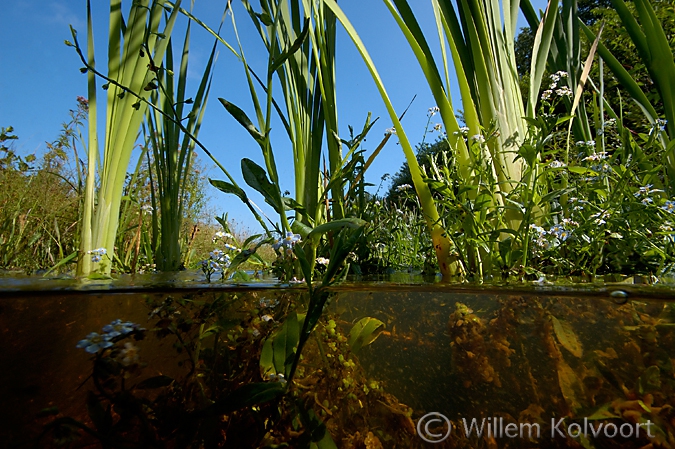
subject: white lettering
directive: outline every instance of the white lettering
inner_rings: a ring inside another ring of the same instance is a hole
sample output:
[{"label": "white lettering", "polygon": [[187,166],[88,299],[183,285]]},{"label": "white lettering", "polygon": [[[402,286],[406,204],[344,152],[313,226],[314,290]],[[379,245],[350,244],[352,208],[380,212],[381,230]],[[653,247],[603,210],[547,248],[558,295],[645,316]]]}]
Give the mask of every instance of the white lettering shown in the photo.
[{"label": "white lettering", "polygon": [[656,436],[651,434],[650,426],[653,424],[649,419],[647,422],[648,423],[642,423],[638,425],[646,425],[647,429],[647,433],[650,438],[654,438]]},{"label": "white lettering", "polygon": [[[514,438],[518,436],[518,428],[517,424],[513,423],[510,423],[505,426],[504,432],[508,438]],[[516,433],[512,434],[510,433],[512,429]]]},{"label": "white lettering", "polygon": [[536,438],[540,438],[540,425],[537,423],[531,424],[533,423],[521,423],[520,426],[520,438],[523,438],[523,428],[526,427],[528,428],[528,438],[532,439],[532,428],[535,427],[536,429]]},{"label": "white lettering", "polygon": [[573,438],[577,438],[582,434],[581,427],[578,423],[573,423],[568,426],[568,427],[567,431],[569,436]]},{"label": "white lettering", "polygon": [[565,436],[563,432],[559,429],[559,426],[563,424],[564,418],[560,418],[557,423],[556,423],[554,418],[551,418],[551,438],[555,438],[556,436],[555,432],[557,432],[559,436],[564,438]]},{"label": "white lettering", "polygon": [[[618,430],[617,426],[613,423],[608,423],[605,425],[605,429],[604,433],[607,438],[614,438],[616,435],[618,431]],[[612,434],[613,435],[609,435],[608,433],[608,430],[610,426],[612,426],[614,430]]]},{"label": "white lettering", "polygon": [[596,438],[601,434],[601,431],[603,427],[603,423],[599,423],[597,429],[594,427],[592,423],[590,425],[592,436]]},{"label": "white lettering", "polygon": [[[619,431],[620,435],[625,438],[631,437],[633,434],[633,427],[631,423],[625,423],[620,426]],[[627,426],[628,430],[628,434],[624,434],[623,428]]]},{"label": "white lettering", "polygon": [[[476,432],[476,436],[482,437],[484,427],[485,423],[485,418],[481,419],[480,429],[476,418],[472,418],[471,425],[467,427],[467,422],[465,418],[462,418],[463,423],[465,432],[465,435],[467,438],[471,436],[475,425]],[[488,428],[489,430],[489,425]]]}]

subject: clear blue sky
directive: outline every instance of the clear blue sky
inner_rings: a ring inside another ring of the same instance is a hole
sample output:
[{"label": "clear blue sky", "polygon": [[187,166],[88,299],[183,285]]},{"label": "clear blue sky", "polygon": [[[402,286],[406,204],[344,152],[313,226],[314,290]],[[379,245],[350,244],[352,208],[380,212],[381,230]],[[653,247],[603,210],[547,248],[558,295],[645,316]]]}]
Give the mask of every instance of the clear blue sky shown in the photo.
[{"label": "clear blue sky", "polygon": [[[86,32],[85,0],[22,0],[3,4],[3,25],[0,29],[0,127],[13,126],[19,139],[15,145],[21,155],[45,151],[45,142],[56,139],[63,123],[69,119],[68,110],[75,108],[77,95],[86,96],[86,76],[80,73],[81,64],[75,50],[64,45],[64,39],[71,39],[69,24],[78,30],[81,44],[85,46]],[[427,111],[434,103],[421,71],[405,40],[382,2],[377,0],[339,2],[368,48],[396,108],[401,111],[417,96],[403,123],[412,143],[421,142],[427,121]],[[245,82],[242,66],[225,47],[221,46],[205,118],[199,138],[244,187],[240,171],[240,158],[248,157],[263,165],[259,148],[247,133],[226,112],[216,98],[222,97],[234,103],[252,115],[252,105]],[[379,119],[364,145],[367,157],[376,146],[391,122],[364,64],[346,34],[340,30],[337,47],[337,90],[340,133],[347,138],[349,124],[359,132],[369,111]],[[259,45],[260,40],[241,4],[236,0],[232,4],[249,63],[255,68],[265,68],[266,56]],[[224,194],[209,186],[210,205],[219,213],[229,212],[230,217],[256,231],[257,225],[238,198]],[[292,156],[290,144],[280,124],[271,131],[283,189],[293,192],[292,174]],[[404,161],[403,152],[392,138],[366,175],[366,181],[378,185],[383,174],[396,172]],[[193,84],[197,82],[213,41],[206,32],[194,26],[190,59]],[[93,0],[97,61],[105,61],[109,1]],[[218,26],[225,1],[197,0],[195,14],[212,27]],[[427,37],[433,42],[435,27],[429,1],[412,0],[421,23],[428,31]],[[210,168],[209,176],[219,180],[225,177],[203,153],[198,156]],[[230,20],[225,23],[223,35],[230,42],[235,43]],[[256,203],[263,206],[264,200],[245,186]],[[459,108],[459,95],[453,90],[453,99]],[[128,0],[123,5],[126,11]],[[541,0],[534,3],[541,6]]]}]

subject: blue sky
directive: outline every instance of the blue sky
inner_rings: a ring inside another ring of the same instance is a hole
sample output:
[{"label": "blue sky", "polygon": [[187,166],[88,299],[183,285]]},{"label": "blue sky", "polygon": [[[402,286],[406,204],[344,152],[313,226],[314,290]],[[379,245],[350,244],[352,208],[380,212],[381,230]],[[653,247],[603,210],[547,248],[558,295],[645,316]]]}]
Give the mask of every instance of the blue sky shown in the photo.
[{"label": "blue sky", "polygon": [[[75,108],[77,95],[86,96],[86,76],[80,73],[81,64],[75,50],[64,45],[64,39],[71,39],[69,24],[78,30],[81,44],[85,45],[86,29],[85,0],[24,0],[3,4],[3,25],[0,29],[0,67],[0,127],[12,126],[19,139],[14,146],[21,154],[42,153],[46,143],[56,139],[63,123],[69,119],[68,110]],[[433,99],[412,53],[382,1],[374,0],[358,1],[347,0],[339,2],[368,48],[396,108],[401,112],[417,96],[403,122],[411,142],[420,142],[424,136],[428,108],[434,106]],[[199,137],[202,142],[244,187],[240,171],[240,158],[248,157],[264,165],[259,148],[242,127],[231,118],[216,99],[221,96],[253,115],[242,66],[224,46],[220,47],[209,103]],[[368,113],[379,118],[364,145],[367,158],[391,124],[383,103],[365,66],[346,34],[340,30],[337,45],[337,90],[340,133],[347,138],[349,125],[359,132]],[[265,67],[266,56],[260,45],[260,40],[241,4],[235,0],[233,5],[239,31],[249,63],[255,68]],[[248,210],[236,197],[224,194],[209,186],[210,205],[218,213],[229,212],[229,217],[253,230],[258,229]],[[404,159],[401,149],[392,138],[366,175],[367,182],[378,185],[383,174],[397,172]],[[272,129],[273,142],[283,190],[293,191],[293,177],[283,175],[292,173],[291,145],[279,124]],[[206,32],[194,26],[190,60],[193,85],[197,83],[213,42]],[[106,60],[105,39],[107,35],[109,1],[92,0],[98,61]],[[218,27],[225,1],[197,0],[195,15],[213,27]],[[429,1],[413,0],[415,11],[430,40],[435,36],[435,26]],[[224,179],[223,175],[203,153],[198,152],[202,162],[209,168],[209,177]],[[222,35],[234,44],[231,21],[227,20]],[[256,203],[263,206],[263,199],[247,188]],[[459,97],[453,87],[452,97],[459,106]],[[182,32],[178,31],[176,35],[182,40]],[[128,0],[123,5],[126,11]]]}]

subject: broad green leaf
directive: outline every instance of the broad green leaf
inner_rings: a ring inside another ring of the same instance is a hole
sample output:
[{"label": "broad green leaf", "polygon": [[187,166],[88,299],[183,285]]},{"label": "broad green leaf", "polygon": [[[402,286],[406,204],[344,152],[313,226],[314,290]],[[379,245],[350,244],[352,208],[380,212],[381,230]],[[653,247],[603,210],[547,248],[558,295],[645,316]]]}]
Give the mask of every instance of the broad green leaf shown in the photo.
[{"label": "broad green leaf", "polygon": [[280,192],[277,185],[276,186],[270,182],[264,169],[250,159],[244,158],[241,162],[241,167],[243,176],[246,183],[257,191],[262,194],[266,201],[274,208],[276,212],[280,214],[284,213],[282,208],[279,204]]},{"label": "broad green leaf", "polygon": [[354,325],[349,334],[348,345],[353,353],[358,353],[361,348],[370,344],[375,341],[385,326],[383,322],[375,318],[369,317],[365,317]]},{"label": "broad green leaf", "polygon": [[292,312],[287,318],[279,329],[270,336],[263,345],[260,362],[260,365],[264,373],[284,374],[288,378],[291,368],[292,363],[295,357],[295,352],[299,342],[300,326],[300,322],[296,313]]}]

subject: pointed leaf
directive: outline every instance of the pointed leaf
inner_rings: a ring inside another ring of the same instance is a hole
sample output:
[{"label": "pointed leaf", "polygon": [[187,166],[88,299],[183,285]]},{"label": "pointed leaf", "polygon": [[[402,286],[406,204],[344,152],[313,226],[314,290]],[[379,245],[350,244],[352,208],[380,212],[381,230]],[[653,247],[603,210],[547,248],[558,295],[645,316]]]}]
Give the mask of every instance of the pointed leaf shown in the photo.
[{"label": "pointed leaf", "polygon": [[264,145],[265,136],[259,131],[248,117],[244,111],[239,108],[235,105],[220,97],[219,100],[230,114],[239,122],[260,145]]},{"label": "pointed leaf", "polygon": [[244,203],[247,203],[248,199],[245,192],[240,188],[226,181],[209,179],[209,181],[213,186],[226,193],[233,194],[240,198]]},{"label": "pointed leaf", "polygon": [[270,182],[264,169],[250,159],[244,158],[241,162],[242,173],[245,181],[248,185],[263,195],[267,203],[273,207],[277,213],[283,213],[283,211],[279,204],[280,192],[277,185],[276,186]]}]

